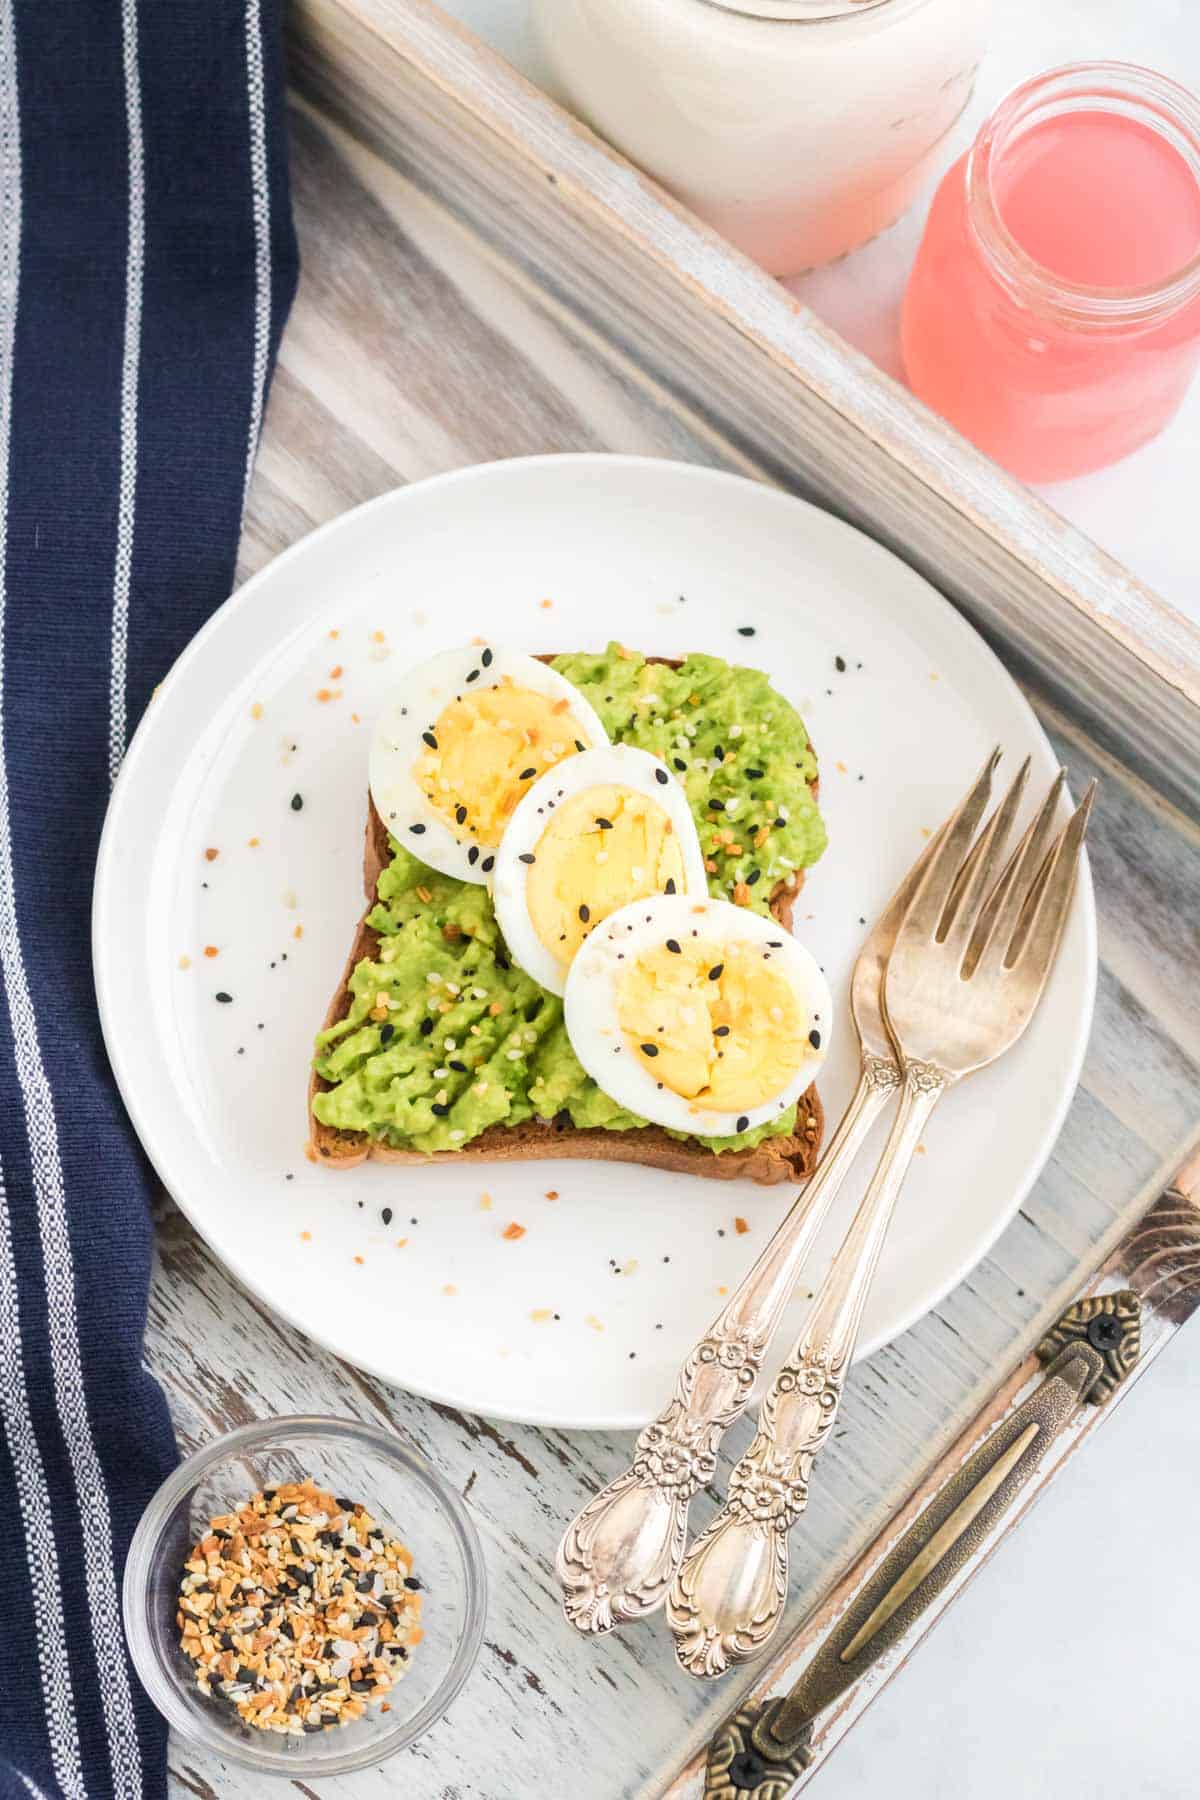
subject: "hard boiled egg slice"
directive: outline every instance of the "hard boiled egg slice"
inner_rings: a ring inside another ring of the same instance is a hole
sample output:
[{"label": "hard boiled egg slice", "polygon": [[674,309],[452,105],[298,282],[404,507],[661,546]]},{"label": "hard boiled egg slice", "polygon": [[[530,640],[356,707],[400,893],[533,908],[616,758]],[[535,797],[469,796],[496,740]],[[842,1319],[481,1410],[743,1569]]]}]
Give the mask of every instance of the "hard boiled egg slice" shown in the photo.
[{"label": "hard boiled egg slice", "polygon": [[661,894],[703,897],[707,892],[702,852],[687,799],[679,783],[656,757],[631,746],[610,745],[575,756],[539,780],[522,798],[502,839],[496,862],[493,897],[499,923],[513,959],[544,988],[561,995],[568,968],[582,943],[616,910],[632,900]]},{"label": "hard boiled egg slice", "polygon": [[598,716],[579,691],[559,673],[530,656],[483,645],[445,652],[408,671],[378,725],[370,755],[369,782],[375,805],[389,832],[423,861],[443,873],[471,882],[486,883],[493,868],[496,849],[519,800],[537,779],[576,754],[608,741]]},{"label": "hard boiled egg slice", "polygon": [[734,1136],[774,1118],[791,1106],[810,1084],[826,1053],[832,1012],[829,989],[813,957],[775,921],[721,900],[662,897],[621,907],[583,945],[570,968],[565,989],[565,1018],[570,1041],[583,1067],[609,1097],[630,1111],[669,1129],[704,1137]]}]

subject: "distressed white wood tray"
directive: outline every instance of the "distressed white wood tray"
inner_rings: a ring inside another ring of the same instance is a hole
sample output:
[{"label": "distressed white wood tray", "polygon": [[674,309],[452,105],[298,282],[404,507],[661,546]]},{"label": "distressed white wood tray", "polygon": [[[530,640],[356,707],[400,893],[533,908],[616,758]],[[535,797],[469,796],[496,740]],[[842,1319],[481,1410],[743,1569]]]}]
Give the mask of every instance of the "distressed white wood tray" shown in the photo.
[{"label": "distressed white wood tray", "polygon": [[[1024,684],[1076,780],[1105,778],[1091,843],[1102,943],[1096,1022],[1081,1087],[1050,1165],[992,1255],[920,1325],[857,1370],[793,1555],[793,1599],[771,1676],[780,1685],[853,1563],[961,1433],[1003,1395],[1034,1340],[1161,1192],[1200,1136],[1200,1026],[1195,899],[1200,873],[1200,635],[1153,594],[959,440],[425,0],[296,0],[293,183],[305,273],[281,354],[245,528],[243,575],[329,517],[400,482],[481,459],[541,451],[607,449],[680,457],[786,485],[852,519],[918,566],[975,619]],[[418,1800],[526,1800],[543,1794],[614,1800],[697,1790],[687,1759],[764,1675],[749,1670],[720,1686],[698,1686],[676,1671],[660,1624],[587,1645],[561,1622],[549,1556],[565,1519],[629,1458],[628,1440],[495,1426],[379,1384],[313,1346],[239,1290],[164,1198],[148,1348],[186,1448],[245,1418],[304,1408],[382,1418],[424,1448],[468,1496],[485,1542],[493,1599],[482,1663],[449,1716],[409,1755],[378,1771],[296,1789],[329,1800],[396,1793]],[[174,1800],[260,1800],[254,1779],[176,1744],[171,1759]],[[745,1421],[727,1450],[745,1448]]]}]

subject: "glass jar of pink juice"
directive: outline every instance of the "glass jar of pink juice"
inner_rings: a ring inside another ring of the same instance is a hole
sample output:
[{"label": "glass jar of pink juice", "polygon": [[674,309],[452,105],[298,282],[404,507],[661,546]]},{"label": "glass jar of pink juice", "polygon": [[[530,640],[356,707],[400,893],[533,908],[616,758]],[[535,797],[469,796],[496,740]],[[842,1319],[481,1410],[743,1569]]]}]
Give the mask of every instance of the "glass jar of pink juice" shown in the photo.
[{"label": "glass jar of pink juice", "polygon": [[970,152],[950,169],[937,192],[905,296],[901,342],[907,375],[917,395],[1013,473],[1028,481],[1058,481],[1114,462],[1157,434],[1176,412],[1200,359],[1200,100],[1166,77],[1123,63],[1091,63],[1054,70],[1015,89],[982,128]]}]

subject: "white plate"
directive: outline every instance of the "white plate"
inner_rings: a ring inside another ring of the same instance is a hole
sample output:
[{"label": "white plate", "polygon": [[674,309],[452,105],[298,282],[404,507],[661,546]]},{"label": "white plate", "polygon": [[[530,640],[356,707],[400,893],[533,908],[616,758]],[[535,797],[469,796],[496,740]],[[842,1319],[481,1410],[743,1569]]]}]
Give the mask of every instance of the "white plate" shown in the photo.
[{"label": "white plate", "polygon": [[[803,712],[818,750],[830,848],[803,891],[797,927],[828,972],[842,1016],[820,1089],[832,1122],[849,1094],[855,1063],[844,991],[864,929],[995,742],[1034,759],[1034,790],[1053,774],[1055,759],[1026,702],[992,653],[944,600],[900,561],[832,517],[770,488],[699,468],[625,457],[541,457],[465,470],[383,496],[314,533],[245,585],[201,632],[168,676],[137,733],[113,797],[97,873],[94,943],[98,993],[110,1055],[128,1108],[162,1181],[243,1283],[314,1338],[387,1379],[470,1411],[558,1426],[636,1428],[665,1400],[678,1361],[769,1235],[790,1192],[590,1162],[327,1171],[304,1160],[309,1052],[361,912],[360,866],[370,726],[402,666],[481,632],[530,652],[601,647],[609,635],[659,655],[701,650],[761,665]],[[1095,928],[1090,879],[1084,874],[1053,981],[1034,1025],[1016,1052],[948,1097],[912,1170],[865,1315],[864,1352],[904,1330],[965,1274],[1012,1216],[1048,1155],[1078,1077],[1094,996]],[[868,1172],[869,1153],[818,1247],[808,1282],[825,1268]],[[510,1220],[527,1227],[519,1242],[501,1237]]]}]

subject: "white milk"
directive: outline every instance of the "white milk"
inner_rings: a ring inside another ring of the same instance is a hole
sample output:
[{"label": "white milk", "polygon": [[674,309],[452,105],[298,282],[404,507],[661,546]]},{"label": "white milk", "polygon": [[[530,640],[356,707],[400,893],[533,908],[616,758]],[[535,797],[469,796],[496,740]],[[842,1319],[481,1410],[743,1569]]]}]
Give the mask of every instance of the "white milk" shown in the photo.
[{"label": "white milk", "polygon": [[533,0],[534,16],[547,60],[574,111],[734,243],[774,273],[789,274],[840,256],[888,226],[906,209],[946,134],[967,101],[984,40],[989,0]]}]

